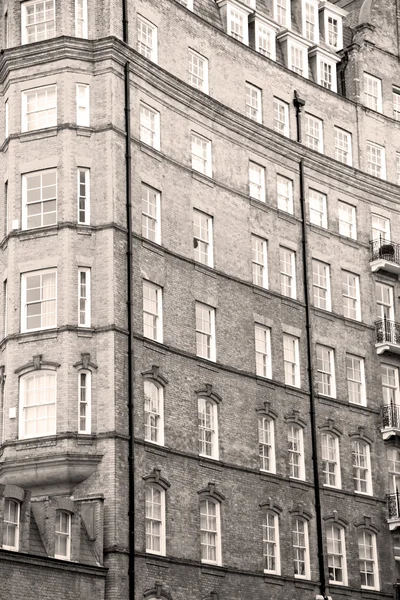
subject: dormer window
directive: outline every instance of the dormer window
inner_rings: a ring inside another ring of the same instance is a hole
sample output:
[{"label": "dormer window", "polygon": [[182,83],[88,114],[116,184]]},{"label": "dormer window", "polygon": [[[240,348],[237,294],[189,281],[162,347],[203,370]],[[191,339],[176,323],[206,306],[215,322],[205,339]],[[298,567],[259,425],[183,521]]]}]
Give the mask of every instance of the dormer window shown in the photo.
[{"label": "dormer window", "polygon": [[302,20],[303,28],[303,34],[305,38],[315,44],[319,42],[318,14],[318,6],[317,2],[308,0],[304,0],[303,7],[303,16]]},{"label": "dormer window", "polygon": [[274,18],[280,26],[286,28],[290,28],[291,24],[291,11],[290,0],[274,0]]},{"label": "dormer window", "polygon": [[336,52],[343,48],[343,19],[348,13],[335,4],[333,4],[325,0],[319,2],[319,26],[326,44]]},{"label": "dormer window", "polygon": [[277,39],[281,44],[282,51],[284,56],[285,64],[289,69],[302,76],[308,79],[308,50],[311,45],[311,42],[305,40],[299,35],[289,31],[286,31],[278,34]]},{"label": "dormer window", "polygon": [[276,60],[276,33],[279,28],[276,23],[258,14],[253,14],[249,20],[249,35],[251,47],[261,54],[273,60]]},{"label": "dormer window", "polygon": [[314,47],[309,53],[310,65],[317,83],[322,86],[334,92],[337,92],[337,86],[336,65],[339,60],[337,56],[326,51],[318,47]]},{"label": "dormer window", "polygon": [[225,30],[228,34],[244,44],[248,45],[249,41],[248,21],[248,17],[254,10],[249,6],[255,4],[255,0],[249,0],[248,2],[233,0],[217,0],[217,4],[221,11],[221,15]]}]

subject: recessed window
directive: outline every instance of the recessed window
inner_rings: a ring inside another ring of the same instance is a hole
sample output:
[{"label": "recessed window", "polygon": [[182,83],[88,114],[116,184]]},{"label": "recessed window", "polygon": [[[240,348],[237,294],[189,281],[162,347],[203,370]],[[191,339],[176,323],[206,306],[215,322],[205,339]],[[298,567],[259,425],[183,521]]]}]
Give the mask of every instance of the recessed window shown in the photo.
[{"label": "recessed window", "polygon": [[[397,491],[400,487],[400,452],[398,448],[393,447],[387,449],[388,468],[389,480],[389,490],[391,494],[397,493]],[[397,539],[397,544],[395,544],[398,548],[400,539]]]},{"label": "recessed window", "polygon": [[217,405],[209,399],[200,397],[198,400],[198,422],[199,444],[199,454],[210,458],[217,459],[219,455],[218,448],[218,436]]},{"label": "recessed window", "polygon": [[389,285],[376,282],[375,287],[377,303],[377,319],[393,321],[394,319],[393,289],[393,287]]},{"label": "recessed window", "polygon": [[336,397],[335,375],[334,362],[334,353],[333,349],[321,345],[317,345],[317,364],[318,386],[318,390],[319,394],[331,397]]},{"label": "recessed window", "polygon": [[42,87],[22,92],[22,132],[56,126],[57,124],[57,85],[49,85],[51,86]]},{"label": "recessed window", "polygon": [[356,214],[356,210],[355,206],[349,204],[341,201],[338,202],[339,216],[339,234],[354,240],[357,239]]},{"label": "recessed window", "polygon": [[162,288],[148,281],[143,281],[143,336],[156,341],[162,343],[163,339],[162,330]]},{"label": "recessed window", "polygon": [[379,590],[378,568],[376,542],[376,535],[366,530],[362,530],[358,534],[359,562],[361,584],[361,588]]},{"label": "recessed window", "polygon": [[200,502],[200,529],[201,551],[201,562],[221,565],[221,538],[220,515],[220,504],[212,499],[205,499]]},{"label": "recessed window", "polygon": [[337,127],[334,128],[335,142],[335,159],[345,164],[350,165],[352,164],[352,151],[351,134]]},{"label": "recessed window", "polygon": [[81,126],[90,127],[90,88],[88,84],[77,84],[76,89],[76,97],[77,119],[77,125]]},{"label": "recessed window", "polygon": [[318,4],[311,2],[305,1],[303,5],[303,25],[304,37],[308,40],[314,43],[319,43],[318,18]]},{"label": "recessed window", "polygon": [[21,331],[24,332],[56,327],[57,315],[57,277],[56,270],[47,270],[21,274]]},{"label": "recessed window", "polygon": [[326,194],[310,189],[309,192],[309,201],[310,219],[310,223],[316,225],[320,227],[327,228],[327,198]]},{"label": "recessed window", "polygon": [[336,67],[335,63],[329,62],[320,58],[318,62],[319,76],[319,81],[320,85],[329,90],[336,91]]},{"label": "recessed window", "polygon": [[146,539],[146,552],[153,554],[165,555],[166,551],[165,544],[165,491],[154,485],[146,485],[145,490],[145,517]]},{"label": "recessed window", "polygon": [[228,5],[227,20],[227,33],[239,41],[243,43],[248,44],[248,13],[240,11],[235,7]]},{"label": "recessed window", "polygon": [[280,272],[281,294],[291,298],[296,299],[296,289],[295,256],[295,252],[287,248],[280,247]]},{"label": "recessed window", "polygon": [[345,552],[345,533],[343,528],[336,525],[331,525],[327,527],[326,535],[327,541],[327,552],[328,566],[329,584],[336,584],[347,585],[346,553]]},{"label": "recessed window", "polygon": [[211,141],[203,137],[196,133],[192,133],[191,136],[192,169],[201,173],[209,177],[213,176],[212,175]]},{"label": "recessed window", "polygon": [[292,180],[280,175],[277,175],[277,205],[278,209],[293,215],[294,210],[293,205],[293,182]]},{"label": "recessed window", "polygon": [[90,223],[90,170],[88,169],[79,167],[77,170],[77,184],[78,206],[78,224],[89,225]]},{"label": "recessed window", "polygon": [[22,44],[37,42],[55,37],[55,5],[54,0],[34,0],[20,4],[21,8]]},{"label": "recessed window", "polygon": [[320,261],[314,259],[312,260],[313,276],[313,298],[314,306],[323,310],[331,311],[331,302],[330,279],[330,269],[329,265]]},{"label": "recessed window", "polygon": [[275,37],[275,30],[264,25],[257,21],[255,23],[255,42],[256,49],[259,53],[273,60],[277,59],[276,58],[276,51],[275,46],[276,42]]},{"label": "recessed window", "polygon": [[78,409],[79,413],[78,432],[82,434],[91,434],[91,372],[89,371],[83,370],[78,372],[78,395],[79,399],[78,404]]},{"label": "recessed window", "polygon": [[289,475],[292,478],[305,480],[304,452],[303,437],[303,432],[302,428],[296,425],[289,425],[288,432],[288,453]]},{"label": "recessed window", "polygon": [[274,423],[272,419],[261,415],[258,419],[259,447],[259,460],[260,470],[275,473],[275,458],[274,435]]},{"label": "recessed window", "polygon": [[292,543],[294,555],[294,574],[295,578],[310,579],[309,551],[308,528],[307,522],[303,519],[295,517],[292,522]]},{"label": "recessed window", "polygon": [[164,445],[164,401],[163,388],[151,381],[144,381],[144,401],[145,423],[145,440],[161,445]]},{"label": "recessed window", "polygon": [[54,225],[57,221],[57,169],[49,169],[47,170],[26,174],[22,176],[22,229],[30,229]]},{"label": "recessed window", "polygon": [[83,38],[88,38],[88,23],[87,4],[87,0],[75,0],[75,33],[76,37]]},{"label": "recessed window", "polygon": [[324,485],[337,488],[340,488],[340,474],[339,451],[339,442],[338,438],[330,433],[322,433],[321,437],[322,453],[322,468]]},{"label": "recessed window", "polygon": [[275,19],[282,27],[286,28],[290,28],[291,17],[290,12],[290,0],[274,0],[274,11]]},{"label": "recessed window", "polygon": [[257,236],[252,235],[252,268],[253,284],[262,287],[267,288],[268,286],[267,251],[267,241]]},{"label": "recessed window", "polygon": [[152,23],[139,15],[137,17],[137,48],[138,52],[155,63],[157,63],[157,27]]},{"label": "recessed window", "polygon": [[382,81],[378,78],[371,75],[367,73],[364,73],[364,100],[365,106],[375,111],[382,112]]},{"label": "recessed window", "polygon": [[385,152],[385,148],[377,144],[368,141],[367,146],[367,172],[374,176],[382,179],[386,179],[386,167]]},{"label": "recessed window", "polygon": [[91,274],[90,268],[78,268],[78,323],[79,327],[90,327],[91,323],[91,300],[90,296]]},{"label": "recessed window", "polygon": [[310,148],[314,150],[323,153],[323,125],[322,120],[319,119],[310,115],[306,114],[305,117],[305,145]]},{"label": "recessed window", "polygon": [[269,328],[257,324],[255,327],[255,341],[256,363],[256,375],[267,378],[271,378],[271,353],[270,330]]},{"label": "recessed window", "polygon": [[56,511],[55,528],[55,558],[67,560],[70,560],[71,542],[71,515],[65,511],[59,510]]},{"label": "recessed window", "polygon": [[390,242],[391,237],[390,234],[390,219],[375,214],[371,214],[371,229],[372,227],[371,239],[374,241],[386,242]]},{"label": "recessed window", "polygon": [[399,121],[400,119],[400,89],[398,88],[393,88],[393,115],[395,120]]},{"label": "recessed window", "polygon": [[305,49],[302,47],[297,45],[292,42],[289,47],[289,69],[302,76],[308,77],[308,73],[306,71],[308,68],[308,63],[306,63],[306,56]]},{"label": "recessed window", "polygon": [[160,207],[160,201],[161,193],[142,183],[141,189],[142,199],[142,236],[147,239],[159,244],[161,243],[161,230]]},{"label": "recessed window", "polygon": [[396,184],[400,186],[400,153],[396,153]]},{"label": "recessed window", "polygon": [[370,445],[360,440],[355,440],[352,444],[353,472],[354,490],[360,493],[372,495],[371,467],[370,466]]},{"label": "recessed window", "polygon": [[5,138],[6,140],[9,136],[9,103],[8,98],[5,102]]},{"label": "recessed window", "polygon": [[194,87],[204,92],[204,93],[208,93],[208,60],[204,57],[193,50],[189,49],[189,83]]},{"label": "recessed window", "polygon": [[300,387],[300,370],[299,347],[299,338],[284,333],[283,338],[283,348],[284,368],[285,384],[295,387]]},{"label": "recessed window", "polygon": [[193,234],[194,256],[194,260],[209,267],[213,267],[213,221],[212,217],[195,209],[193,212]]},{"label": "recessed window", "polygon": [[342,287],[343,309],[343,313],[346,318],[352,319],[360,321],[361,319],[360,292],[360,287],[359,276],[347,271],[342,270]]},{"label": "recessed window", "polygon": [[347,382],[349,402],[359,405],[366,405],[365,375],[364,364],[364,359],[350,354],[346,354],[346,366]]},{"label": "recessed window", "polygon": [[20,513],[20,503],[7,497],[4,502],[4,510],[3,533],[3,549],[9,550],[18,551],[19,547],[19,535]]},{"label": "recessed window", "polygon": [[279,523],[278,516],[271,512],[267,512],[264,518],[262,527],[263,531],[263,548],[264,572],[279,575],[280,571],[279,535]]},{"label": "recessed window", "polygon": [[327,13],[325,17],[326,19],[326,33],[325,40],[327,44],[337,50],[341,49],[342,45],[342,20],[334,16]]},{"label": "recessed window", "polygon": [[4,48],[8,48],[10,43],[10,26],[9,22],[8,11],[5,11],[3,21],[4,32],[4,36],[3,38],[4,42],[3,44]]},{"label": "recessed window", "polygon": [[260,89],[246,82],[246,116],[251,119],[260,123],[262,122],[262,114],[261,93]]},{"label": "recessed window", "polygon": [[387,406],[400,405],[399,377],[399,373],[398,368],[390,365],[381,364],[382,386],[383,403]]},{"label": "recessed window", "polygon": [[196,303],[196,352],[197,356],[213,361],[217,360],[216,359],[215,328],[215,309],[200,303]]},{"label": "recessed window", "polygon": [[160,113],[146,105],[142,104],[140,106],[140,141],[158,150],[160,149]]},{"label": "recessed window", "polygon": [[266,193],[265,192],[265,168],[251,161],[249,163],[249,191],[250,197],[254,198],[260,201],[265,202]]},{"label": "recessed window", "polygon": [[275,97],[273,101],[274,119],[274,130],[283,135],[289,137],[289,107],[287,103],[280,100]]},{"label": "recessed window", "polygon": [[20,427],[19,438],[31,438],[51,435],[55,435],[56,431],[56,373],[43,370],[31,373],[20,378]]}]

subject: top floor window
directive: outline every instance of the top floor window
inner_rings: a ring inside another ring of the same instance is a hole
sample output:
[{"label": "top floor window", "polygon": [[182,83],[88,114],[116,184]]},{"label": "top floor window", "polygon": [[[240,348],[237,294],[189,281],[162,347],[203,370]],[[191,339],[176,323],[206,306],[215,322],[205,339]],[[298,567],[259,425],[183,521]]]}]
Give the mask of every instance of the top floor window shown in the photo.
[{"label": "top floor window", "polygon": [[208,93],[208,60],[204,57],[193,50],[189,49],[189,83],[194,87],[204,92],[204,93]]},{"label": "top floor window", "polygon": [[318,5],[313,2],[305,1],[304,19],[303,23],[304,33],[305,38],[317,44],[318,40],[318,29],[317,25],[318,13]]},{"label": "top floor window", "polygon": [[228,21],[228,32],[231,36],[244,43],[248,43],[248,39],[247,23],[245,23],[245,18],[247,14],[234,9],[235,8],[230,7]]},{"label": "top floor window", "polygon": [[157,63],[157,27],[139,14],[137,17],[137,49],[139,53],[156,63]]},{"label": "top floor window", "polygon": [[291,19],[290,10],[290,0],[274,0],[275,19],[281,26],[286,28],[290,28]]},{"label": "top floor window", "polygon": [[212,166],[211,141],[203,137],[196,133],[191,133],[191,140],[192,164],[192,169],[210,177],[212,176]]},{"label": "top floor window", "polygon": [[55,35],[55,4],[54,0],[34,0],[20,4],[21,8],[22,44],[30,43],[53,38]]},{"label": "top floor window", "polygon": [[87,4],[87,0],[75,0],[75,31],[76,37],[83,38],[88,38],[88,25]]},{"label": "top floor window", "polygon": [[3,549],[18,551],[19,547],[19,533],[20,511],[20,505],[17,501],[7,498],[6,497],[4,505],[4,514],[3,537]]},{"label": "top floor window", "polygon": [[55,536],[55,558],[58,558],[66,560],[70,560],[71,532],[71,515],[65,511],[57,510],[56,513]]},{"label": "top floor window", "polygon": [[49,85],[51,86],[41,87],[22,92],[22,132],[38,129],[55,126],[57,125],[57,85]]},{"label": "top floor window", "polygon": [[375,111],[382,112],[382,83],[380,79],[371,75],[367,73],[364,73],[364,94],[365,106]]},{"label": "top floor window", "polygon": [[400,89],[398,88],[393,88],[393,115],[395,120],[400,121]]}]

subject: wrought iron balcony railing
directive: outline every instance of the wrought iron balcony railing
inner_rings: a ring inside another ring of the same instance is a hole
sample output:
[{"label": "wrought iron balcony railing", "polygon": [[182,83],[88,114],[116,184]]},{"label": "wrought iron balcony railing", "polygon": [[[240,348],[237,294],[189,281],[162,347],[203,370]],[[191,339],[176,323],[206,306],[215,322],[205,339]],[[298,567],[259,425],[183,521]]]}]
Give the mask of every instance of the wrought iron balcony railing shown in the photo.
[{"label": "wrought iron balcony railing", "polygon": [[400,323],[383,318],[375,322],[376,331],[376,335],[377,343],[387,343],[395,345],[400,345]]},{"label": "wrought iron balcony railing", "polygon": [[379,239],[370,241],[371,255],[371,261],[380,260],[384,260],[396,264],[400,267],[400,244],[390,242],[381,238]]},{"label": "wrought iron balcony railing", "polygon": [[397,489],[395,493],[387,494],[388,517],[390,519],[400,519],[400,495],[398,490]]},{"label": "wrought iron balcony railing", "polygon": [[387,405],[381,406],[382,424],[383,428],[398,429],[400,430],[400,406],[395,404],[391,404]]},{"label": "wrought iron balcony railing", "polygon": [[400,585],[399,583],[395,583],[397,584],[394,584],[394,600],[400,600]]}]

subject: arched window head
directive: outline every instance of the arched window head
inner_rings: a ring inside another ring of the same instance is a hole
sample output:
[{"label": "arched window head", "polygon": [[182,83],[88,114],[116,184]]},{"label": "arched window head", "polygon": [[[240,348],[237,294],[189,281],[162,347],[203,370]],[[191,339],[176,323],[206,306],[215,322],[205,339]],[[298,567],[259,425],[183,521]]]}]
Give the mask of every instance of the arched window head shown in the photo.
[{"label": "arched window head", "polygon": [[264,572],[279,575],[280,573],[280,562],[279,539],[279,519],[277,514],[271,511],[267,511],[265,514],[262,527],[263,531],[263,548]]},{"label": "arched window head", "polygon": [[335,435],[329,432],[323,432],[321,435],[322,457],[322,463],[323,479],[324,485],[337,488],[341,487],[340,467],[339,444],[339,438]]},{"label": "arched window head", "polygon": [[91,434],[91,372],[88,370],[82,370],[78,372],[78,432],[82,434]]},{"label": "arched window head", "polygon": [[259,450],[259,462],[260,470],[275,473],[275,457],[274,434],[274,422],[271,418],[261,414],[258,418]]},{"label": "arched window head", "polygon": [[353,471],[354,488],[356,492],[366,494],[372,495],[371,467],[370,466],[370,445],[362,440],[354,440],[352,443]]},{"label": "arched window head", "polygon": [[3,538],[3,548],[9,550],[18,551],[19,547],[19,536],[20,514],[20,503],[15,500],[6,497],[4,507],[4,515]]},{"label": "arched window head", "polygon": [[20,378],[20,438],[27,438],[54,435],[56,432],[56,373],[52,371],[42,370],[38,370],[27,374]]},{"label": "arched window head", "polygon": [[346,551],[345,548],[345,532],[344,528],[336,524],[329,524],[326,531],[327,543],[327,556],[328,564],[329,584],[336,584],[347,585]]},{"label": "arched window head", "polygon": [[150,380],[144,380],[144,400],[145,422],[145,440],[161,445],[164,445],[164,420],[163,416],[164,410],[164,392],[163,387]]},{"label": "arched window head", "polygon": [[200,502],[200,519],[201,553],[201,562],[220,565],[221,563],[221,539],[220,516],[220,503],[212,498],[203,498]]},{"label": "arched window head", "polygon": [[62,510],[56,510],[55,527],[55,558],[70,560],[71,542],[71,514]]},{"label": "arched window head", "polygon": [[218,439],[218,417],[217,404],[211,399],[204,397],[198,397],[198,422],[199,444],[199,455],[211,458],[218,460],[219,456]]},{"label": "arched window head", "polygon": [[145,515],[146,537],[146,552],[161,555],[165,555],[166,551],[165,542],[165,492],[160,486],[149,484],[145,486]]}]

